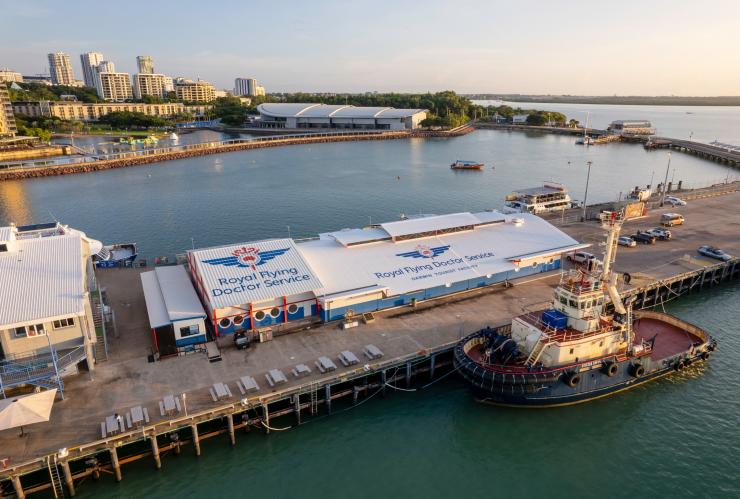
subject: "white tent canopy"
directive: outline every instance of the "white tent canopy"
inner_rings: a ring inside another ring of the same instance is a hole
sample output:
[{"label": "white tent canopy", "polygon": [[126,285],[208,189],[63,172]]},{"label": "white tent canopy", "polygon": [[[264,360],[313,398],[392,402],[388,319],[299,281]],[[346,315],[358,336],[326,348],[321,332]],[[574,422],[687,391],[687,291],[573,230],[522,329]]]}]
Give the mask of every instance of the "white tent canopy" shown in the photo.
[{"label": "white tent canopy", "polygon": [[0,431],[13,428],[36,423],[45,422],[49,420],[57,389],[53,389],[27,395],[0,400]]}]

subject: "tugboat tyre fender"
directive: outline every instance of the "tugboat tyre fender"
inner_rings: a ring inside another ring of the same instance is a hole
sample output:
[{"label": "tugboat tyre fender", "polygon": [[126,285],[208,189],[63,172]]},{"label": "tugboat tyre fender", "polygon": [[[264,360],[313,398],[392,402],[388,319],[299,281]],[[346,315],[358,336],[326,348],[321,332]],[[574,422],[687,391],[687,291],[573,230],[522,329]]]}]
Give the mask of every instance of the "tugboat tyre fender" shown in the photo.
[{"label": "tugboat tyre fender", "polygon": [[674,364],[674,368],[677,372],[678,371],[682,370],[685,366],[683,360],[679,360]]},{"label": "tugboat tyre fender", "polygon": [[645,372],[645,367],[639,364],[635,364],[633,367],[632,373],[635,378],[639,378],[643,376]]},{"label": "tugboat tyre fender", "polygon": [[701,359],[706,361],[710,356],[710,355],[709,351],[706,351],[701,354]]},{"label": "tugboat tyre fender", "polygon": [[605,374],[606,372],[607,376],[612,377],[616,375],[618,371],[618,364],[614,362],[611,362],[606,365]]},{"label": "tugboat tyre fender", "polygon": [[571,373],[566,379],[566,383],[572,388],[576,387],[580,382],[581,378],[580,374],[576,373]]}]

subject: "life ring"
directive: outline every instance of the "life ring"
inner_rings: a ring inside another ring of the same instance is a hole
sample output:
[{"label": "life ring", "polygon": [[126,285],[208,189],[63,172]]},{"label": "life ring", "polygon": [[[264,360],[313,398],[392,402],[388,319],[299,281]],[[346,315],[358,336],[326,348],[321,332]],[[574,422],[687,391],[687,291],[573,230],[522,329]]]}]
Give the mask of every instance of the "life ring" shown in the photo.
[{"label": "life ring", "polygon": [[640,364],[634,364],[632,370],[632,374],[635,378],[639,378],[643,376],[645,372],[645,367]]},{"label": "life ring", "polygon": [[707,351],[706,351],[701,354],[701,359],[706,361],[707,360],[709,359],[710,355],[711,354]]},{"label": "life ring", "polygon": [[605,372],[607,376],[612,377],[616,375],[618,371],[618,364],[615,362],[611,362],[607,364],[606,363]]},{"label": "life ring", "polygon": [[575,388],[580,382],[581,378],[580,374],[576,373],[572,373],[566,378],[566,382],[571,388]]},{"label": "life ring", "polygon": [[674,363],[674,370],[678,371],[682,370],[685,366],[684,361],[681,359]]}]

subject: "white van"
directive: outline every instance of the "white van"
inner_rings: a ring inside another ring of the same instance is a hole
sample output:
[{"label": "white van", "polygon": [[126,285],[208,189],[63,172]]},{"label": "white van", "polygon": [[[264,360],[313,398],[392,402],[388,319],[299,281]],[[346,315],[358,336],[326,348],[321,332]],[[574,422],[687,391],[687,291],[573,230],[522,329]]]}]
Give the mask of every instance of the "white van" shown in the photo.
[{"label": "white van", "polygon": [[673,213],[666,213],[661,216],[661,225],[668,227],[671,227],[675,225],[680,225],[684,224],[685,220],[683,216],[679,214]]}]

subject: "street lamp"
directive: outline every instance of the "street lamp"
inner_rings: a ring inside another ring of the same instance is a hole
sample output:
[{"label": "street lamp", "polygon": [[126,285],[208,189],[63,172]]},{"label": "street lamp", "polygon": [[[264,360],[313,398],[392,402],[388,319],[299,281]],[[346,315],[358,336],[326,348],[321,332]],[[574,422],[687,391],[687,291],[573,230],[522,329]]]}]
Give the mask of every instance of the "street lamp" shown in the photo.
[{"label": "street lamp", "polygon": [[667,187],[668,175],[670,167],[671,159],[671,153],[669,150],[668,155],[668,160],[666,170],[665,179],[663,184],[662,195],[660,206],[664,206],[666,194],[667,194]]},{"label": "street lamp", "polygon": [[588,190],[590,178],[590,172],[592,164],[592,160],[588,160],[587,163],[588,167],[586,184],[583,205],[583,221],[586,221],[586,214],[587,200]]}]

